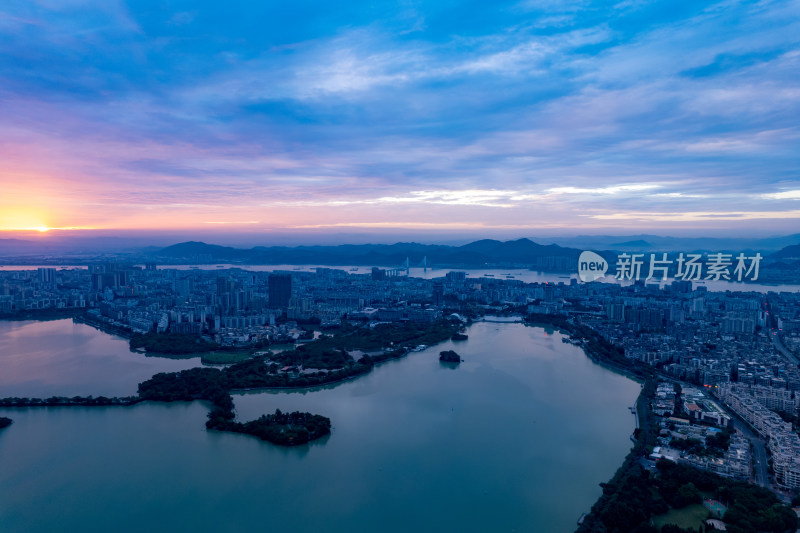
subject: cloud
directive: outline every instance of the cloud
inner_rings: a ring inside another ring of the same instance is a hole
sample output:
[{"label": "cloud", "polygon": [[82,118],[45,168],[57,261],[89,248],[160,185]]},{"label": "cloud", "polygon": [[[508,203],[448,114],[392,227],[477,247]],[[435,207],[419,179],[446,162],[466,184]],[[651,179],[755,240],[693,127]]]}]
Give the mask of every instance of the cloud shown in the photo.
[{"label": "cloud", "polygon": [[791,211],[732,212],[635,212],[604,214],[586,215],[591,218],[599,220],[660,222],[664,221],[695,222],[703,222],[710,219],[739,221],[746,220],[794,219],[800,218],[800,210],[789,210]]},{"label": "cloud", "polygon": [[229,225],[299,223],[288,219],[305,209],[308,224],[393,224],[413,211],[441,224],[469,221],[488,227],[565,224],[579,216],[595,224],[637,221],[702,224],[712,220],[745,221],[769,230],[767,214],[776,204],[787,221],[795,211],[774,202],[796,200],[800,101],[800,6],[790,1],[670,5],[649,2],[533,1],[446,8],[432,1],[377,7],[356,2],[321,6],[300,16],[293,5],[280,12],[254,4],[245,20],[231,19],[224,5],[199,0],[189,11],[149,10],[117,1],[45,1],[0,6],[0,37],[7,52],[0,57],[0,175],[5,189],[0,208],[28,201],[57,215],[52,224],[75,226],[144,223],[140,211],[183,224]]},{"label": "cloud", "polygon": [[554,194],[575,194],[594,195],[598,194],[603,195],[612,195],[629,192],[645,191],[661,187],[657,184],[624,184],[597,188],[563,187],[558,187],[547,189],[547,192]]},{"label": "cloud", "polygon": [[708,195],[696,194],[687,194],[679,192],[672,192],[668,193],[655,193],[651,196],[657,197],[672,198],[708,198]]},{"label": "cloud", "polygon": [[795,190],[790,190],[773,193],[769,193],[761,195],[762,198],[774,200],[800,200],[800,188]]},{"label": "cloud", "polygon": [[488,190],[440,190],[438,191],[411,191],[404,195],[386,196],[371,198],[363,198],[315,200],[281,201],[269,202],[264,206],[284,206],[291,207],[371,205],[422,204],[462,206],[511,207],[518,201],[536,199],[537,195],[523,194],[516,191]]}]

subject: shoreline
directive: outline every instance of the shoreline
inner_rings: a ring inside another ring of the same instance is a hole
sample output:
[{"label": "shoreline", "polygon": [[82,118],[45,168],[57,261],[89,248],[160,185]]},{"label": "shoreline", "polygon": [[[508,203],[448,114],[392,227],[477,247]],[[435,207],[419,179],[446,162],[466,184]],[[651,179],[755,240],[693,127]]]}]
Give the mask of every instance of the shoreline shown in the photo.
[{"label": "shoreline", "polygon": [[[628,475],[633,465],[637,464],[642,455],[652,443],[651,438],[652,427],[649,419],[651,415],[649,404],[655,391],[654,383],[658,378],[657,373],[651,369],[643,376],[635,373],[633,366],[627,368],[620,364],[609,361],[599,353],[589,348],[587,340],[582,338],[582,342],[576,344],[592,362],[610,371],[639,383],[641,388],[634,405],[636,409],[635,429],[630,437],[633,442],[632,446],[617,469],[611,477],[600,485],[607,486],[616,486],[622,483]],[[610,496],[604,490],[588,511],[584,512],[578,520],[576,532],[589,531],[590,524],[598,520],[596,512]],[[524,325],[534,327],[552,327],[560,333],[574,339],[581,338],[568,328],[569,324],[560,324],[547,320],[547,315],[543,315],[530,322],[526,321]]]},{"label": "shoreline", "polygon": [[586,344],[585,339],[580,338],[575,332],[560,324],[553,322],[548,322],[537,320],[529,322],[523,322],[526,326],[535,327],[550,327],[569,338],[583,341],[573,345],[580,348],[590,360],[596,364],[613,372],[628,378],[640,384],[646,382],[647,376],[641,376],[634,371],[632,366],[628,367],[622,365],[608,360],[600,354],[589,348]]},{"label": "shoreline", "polygon": [[[559,333],[574,339],[583,339],[581,343],[576,343],[590,360],[610,371],[641,384],[642,388],[636,398],[636,426],[642,429],[636,437],[632,446],[613,475],[606,483],[611,484],[614,480],[626,476],[630,465],[637,461],[647,447],[648,408],[648,402],[646,382],[655,376],[643,376],[630,369],[609,360],[602,354],[588,347],[589,340],[563,322],[563,317],[536,316],[526,320],[531,315],[519,314],[521,321],[508,321],[509,324],[522,324],[526,326],[556,329]],[[169,401],[153,400],[134,396],[135,397],[93,397],[9,398],[0,398],[0,408],[9,409],[52,407],[132,407],[144,402],[173,403]],[[370,373],[375,366],[391,361],[400,361],[415,350],[409,348],[400,353],[375,362],[366,369],[350,375],[311,385],[289,385],[266,387],[230,388],[228,393],[234,395],[264,392],[314,392],[329,386],[334,386],[357,379]],[[116,335],[115,328],[100,327],[96,320],[80,320],[84,317],[75,317],[76,322],[84,323],[108,334]],[[590,521],[593,517],[591,511],[587,511],[584,522]],[[447,341],[448,337],[428,347],[434,348]],[[593,510],[604,498],[603,494],[592,505]],[[206,398],[195,398],[187,401],[196,401],[207,402]]]},{"label": "shoreline", "polygon": [[[631,369],[610,361],[587,346],[585,340],[578,336],[576,332],[570,330],[569,327],[555,321],[542,320],[542,316],[537,316],[535,320],[526,321],[526,315],[518,313],[519,321],[497,321],[498,323],[519,324],[532,327],[553,328],[563,335],[585,341],[576,344],[592,362],[641,384],[647,379],[637,374]],[[372,368],[386,362],[400,360],[412,353],[414,349],[408,349],[402,353],[374,362],[367,371],[361,372],[312,385],[292,385],[265,387],[233,388],[230,392],[246,392],[262,390],[309,390],[356,379],[361,376],[368,374]],[[125,334],[125,330],[90,318],[81,313],[74,316],[55,317],[49,320],[72,318],[74,322],[85,324],[107,334],[129,339],[133,333]],[[203,356],[216,351],[206,351],[177,354],[132,350],[132,352],[148,357],[163,357],[179,359],[191,359],[197,357],[201,359],[201,367],[205,366],[216,367],[228,366],[235,363],[206,363],[202,361]],[[427,347],[432,348],[448,340],[444,339]],[[488,322],[483,317],[474,322]],[[21,321],[29,318],[20,318]]]},{"label": "shoreline", "polygon": [[127,329],[90,318],[86,313],[82,313],[73,317],[73,322],[84,324],[109,334],[123,338],[129,341],[133,335],[133,333]]},{"label": "shoreline", "polygon": [[39,309],[20,311],[12,313],[4,313],[0,314],[0,321],[16,322],[21,321],[30,321],[43,322],[73,318],[84,313],[85,308],[48,308],[44,309]]},{"label": "shoreline", "polygon": [[[229,390],[232,393],[252,392],[259,391],[284,390],[310,391],[316,389],[357,379],[370,373],[377,366],[388,362],[400,360],[404,358],[409,354],[414,352],[414,350],[409,350],[404,353],[393,357],[390,357],[374,363],[367,371],[356,373],[352,375],[327,382],[309,386],[287,386],[265,387],[234,388]],[[439,343],[447,341],[442,341]],[[432,347],[437,345],[432,345]]]},{"label": "shoreline", "polygon": [[[517,324],[533,327],[552,328],[564,335],[582,342],[576,344],[590,360],[608,370],[641,384],[649,377],[637,374],[634,370],[608,360],[599,353],[589,347],[587,340],[560,320],[548,320],[551,316],[537,316],[530,320],[526,320],[530,315],[519,314],[520,321],[497,321],[502,323]],[[11,398],[0,398],[0,407],[9,408],[20,407],[89,407],[132,406],[144,401],[153,401],[137,397],[105,398],[98,403],[97,398],[83,397],[79,399],[53,397],[52,399],[30,398],[20,398],[13,402]],[[275,391],[312,391],[354,380],[370,373],[372,369],[384,363],[402,360],[415,350],[407,349],[401,353],[375,362],[366,369],[349,375],[310,385],[288,385],[261,387],[231,388],[229,394],[242,394]],[[111,335],[129,339],[131,334],[121,334],[121,329],[90,318],[81,313],[71,317],[76,323],[82,323]],[[201,357],[201,364],[198,368],[206,366],[202,361],[202,355],[210,352],[199,352],[190,354],[180,354],[186,359]],[[643,414],[637,407],[637,426],[644,427]],[[429,346],[433,348],[447,341],[449,337]],[[644,392],[644,386],[636,401],[638,406]],[[226,364],[214,364],[209,367],[226,366]],[[55,317],[55,319],[70,318],[70,316]],[[154,355],[138,352],[146,357]]]}]

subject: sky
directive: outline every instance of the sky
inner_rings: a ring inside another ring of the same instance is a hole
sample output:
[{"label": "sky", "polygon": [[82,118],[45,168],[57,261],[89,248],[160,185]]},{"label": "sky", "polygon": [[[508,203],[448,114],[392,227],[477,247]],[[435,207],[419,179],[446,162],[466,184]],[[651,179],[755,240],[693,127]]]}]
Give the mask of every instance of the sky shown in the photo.
[{"label": "sky", "polygon": [[800,225],[800,1],[690,2],[623,0],[619,2],[528,0],[506,2],[400,1],[230,1],[4,0],[0,5],[0,230],[54,232],[191,230],[197,233],[234,232],[368,232],[417,235],[448,232],[472,235],[571,233],[796,234]]}]

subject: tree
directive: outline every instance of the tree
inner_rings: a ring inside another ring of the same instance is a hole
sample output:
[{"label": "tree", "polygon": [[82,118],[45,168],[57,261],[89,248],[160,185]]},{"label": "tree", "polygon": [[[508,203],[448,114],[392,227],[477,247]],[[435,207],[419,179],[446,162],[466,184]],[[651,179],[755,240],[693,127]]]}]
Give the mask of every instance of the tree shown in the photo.
[{"label": "tree", "polygon": [[702,502],[702,496],[700,492],[693,483],[689,482],[679,487],[673,503],[676,508],[682,508],[689,505]]}]

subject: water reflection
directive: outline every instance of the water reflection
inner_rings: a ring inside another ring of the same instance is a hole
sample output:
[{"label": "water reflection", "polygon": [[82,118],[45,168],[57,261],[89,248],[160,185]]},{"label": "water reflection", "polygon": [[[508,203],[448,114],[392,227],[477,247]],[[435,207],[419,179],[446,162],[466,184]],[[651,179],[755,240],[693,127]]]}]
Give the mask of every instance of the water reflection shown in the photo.
[{"label": "water reflection", "polygon": [[84,324],[75,323],[70,319],[48,321],[0,321],[0,397],[17,396],[36,397],[88,395],[123,396],[135,394],[138,383],[147,379],[156,373],[182,370],[201,365],[199,357],[177,359],[147,356],[130,350],[126,339],[107,334]]}]

